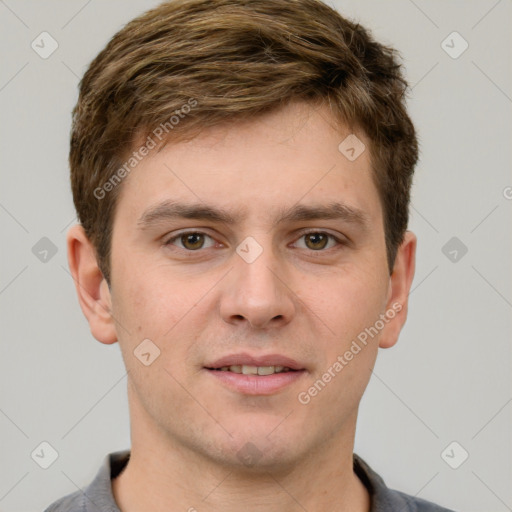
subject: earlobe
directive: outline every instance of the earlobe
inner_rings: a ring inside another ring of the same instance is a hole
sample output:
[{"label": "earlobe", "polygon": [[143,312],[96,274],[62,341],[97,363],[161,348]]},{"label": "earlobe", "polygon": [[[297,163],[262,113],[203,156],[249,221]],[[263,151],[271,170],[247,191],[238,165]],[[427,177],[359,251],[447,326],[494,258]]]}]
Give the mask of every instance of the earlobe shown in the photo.
[{"label": "earlobe", "polygon": [[114,320],[111,313],[111,297],[109,288],[97,263],[95,248],[86,235],[82,226],[76,225],[68,230],[67,239],[68,261],[81,308],[89,324],[91,332],[98,341],[107,344],[117,342]]},{"label": "earlobe", "polygon": [[408,297],[414,276],[415,270],[415,263],[417,240],[416,236],[411,231],[407,231],[404,236],[404,240],[398,249],[393,270],[390,279],[388,299],[386,307],[386,313],[390,320],[382,332],[379,342],[379,348],[390,348],[397,342],[400,332],[404,325],[407,317],[408,307]]}]

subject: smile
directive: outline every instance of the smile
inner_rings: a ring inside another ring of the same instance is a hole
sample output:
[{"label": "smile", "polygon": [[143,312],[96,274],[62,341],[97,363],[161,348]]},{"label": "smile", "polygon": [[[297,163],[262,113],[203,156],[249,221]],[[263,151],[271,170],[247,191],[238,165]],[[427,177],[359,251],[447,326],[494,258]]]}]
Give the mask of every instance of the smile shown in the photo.
[{"label": "smile", "polygon": [[282,366],[261,366],[239,365],[233,365],[231,366],[226,366],[219,368],[211,368],[212,370],[221,371],[227,371],[239,374],[250,375],[254,375],[265,376],[283,372],[294,371],[288,367]]}]

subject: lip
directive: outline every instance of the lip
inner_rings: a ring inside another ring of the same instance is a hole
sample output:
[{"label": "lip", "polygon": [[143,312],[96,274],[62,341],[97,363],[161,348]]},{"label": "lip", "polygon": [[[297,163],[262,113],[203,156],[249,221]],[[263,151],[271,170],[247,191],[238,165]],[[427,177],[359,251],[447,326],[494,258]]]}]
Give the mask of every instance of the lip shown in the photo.
[{"label": "lip", "polygon": [[278,354],[270,354],[259,356],[252,356],[246,353],[238,353],[225,356],[209,364],[205,364],[205,368],[209,369],[216,368],[221,368],[225,366],[241,365],[254,366],[282,366],[287,367],[293,370],[305,370],[304,366],[295,360],[286,356]]},{"label": "lip", "polygon": [[228,388],[239,393],[249,395],[271,395],[280,391],[302,378],[306,371],[301,370],[277,373],[270,375],[262,376],[238,374],[228,371],[223,371],[204,368],[203,370],[219,381]]},{"label": "lip", "polygon": [[[205,366],[202,370],[207,372],[229,389],[242,394],[251,395],[272,395],[284,389],[303,377],[307,371],[300,363],[293,359],[280,354],[270,354],[258,356],[253,356],[246,353],[238,353],[225,356]],[[264,366],[282,366],[287,367],[294,371],[283,372],[270,375],[259,376],[255,375],[247,375],[226,371],[221,371],[216,369],[231,365]]]}]

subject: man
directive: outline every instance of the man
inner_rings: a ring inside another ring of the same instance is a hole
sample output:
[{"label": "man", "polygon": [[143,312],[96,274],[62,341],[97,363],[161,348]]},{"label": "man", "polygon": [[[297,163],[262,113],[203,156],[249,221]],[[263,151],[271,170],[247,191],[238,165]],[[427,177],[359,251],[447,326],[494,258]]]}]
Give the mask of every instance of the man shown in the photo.
[{"label": "man", "polygon": [[80,304],[95,338],[104,344],[119,343],[127,370],[132,450],[109,455],[94,481],[86,488],[56,502],[47,511],[232,511],[242,507],[251,511],[441,511],[445,509],[387,488],[383,481],[353,450],[358,405],[368,382],[379,349],[394,346],[407,315],[407,298],[414,275],[416,238],[407,228],[410,184],[418,153],[415,131],[404,106],[405,83],[394,51],[374,41],[368,32],[317,0],[179,0],[166,3],[125,25],[93,62],[83,78],[73,119],[70,160],[73,195],[80,223],[68,232],[68,257]]}]

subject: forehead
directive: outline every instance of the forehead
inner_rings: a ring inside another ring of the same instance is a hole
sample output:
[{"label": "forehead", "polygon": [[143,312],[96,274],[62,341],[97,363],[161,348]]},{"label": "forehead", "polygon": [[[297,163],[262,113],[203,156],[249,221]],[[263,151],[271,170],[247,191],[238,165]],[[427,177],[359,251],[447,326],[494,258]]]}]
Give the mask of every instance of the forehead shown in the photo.
[{"label": "forehead", "polygon": [[206,204],[220,208],[234,220],[246,220],[254,216],[274,224],[277,217],[283,218],[285,210],[302,205],[343,204],[374,222],[379,220],[381,214],[380,201],[372,177],[369,144],[364,134],[339,125],[326,106],[314,108],[307,103],[296,103],[249,121],[237,122],[207,129],[191,140],[178,142],[169,141],[163,148],[150,150],[137,164],[124,180],[117,209],[132,220],[138,221],[151,210],[166,202]]}]

